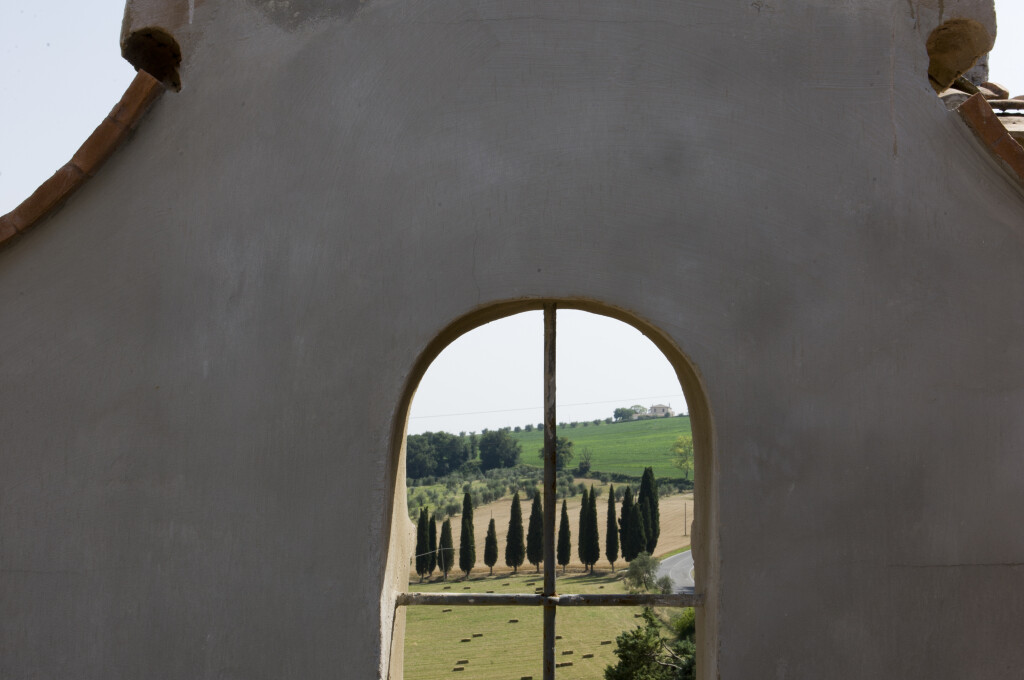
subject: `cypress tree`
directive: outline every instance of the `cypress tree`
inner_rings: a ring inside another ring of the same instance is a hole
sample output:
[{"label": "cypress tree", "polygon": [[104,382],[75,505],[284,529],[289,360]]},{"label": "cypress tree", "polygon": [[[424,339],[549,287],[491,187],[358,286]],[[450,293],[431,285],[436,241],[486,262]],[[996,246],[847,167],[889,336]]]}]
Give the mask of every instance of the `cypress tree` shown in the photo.
[{"label": "cypress tree", "polygon": [[618,524],[616,514],[614,486],[609,485],[609,492],[606,531],[606,548],[605,555],[611,566],[614,573],[615,563],[619,555]]},{"label": "cypress tree", "polygon": [[593,573],[593,569],[600,556],[599,534],[597,508],[596,503],[596,495],[592,484],[588,498],[587,525],[587,533],[584,554],[591,573]]},{"label": "cypress tree", "polygon": [[450,519],[445,519],[442,525],[439,549],[438,550],[438,564],[446,582],[448,572],[452,569],[455,555]]},{"label": "cypress tree", "polygon": [[619,525],[621,550],[623,559],[628,563],[635,557],[639,551],[634,549],[634,544],[632,540],[634,533],[632,528],[633,522],[633,515],[632,510],[634,507],[633,497],[631,488],[628,485],[623,495]]},{"label": "cypress tree", "polygon": [[577,553],[579,559],[585,568],[588,566],[586,549],[589,542],[589,503],[587,490],[584,488],[581,499],[578,524]]},{"label": "cypress tree", "polygon": [[472,502],[470,494],[467,491],[464,496],[461,526],[459,560],[459,567],[464,572],[467,579],[476,561],[474,528],[473,525],[473,513]]},{"label": "cypress tree", "polygon": [[498,558],[498,546],[494,519],[491,517],[485,541],[484,561],[490,570],[490,574],[493,575],[493,567],[496,563]]},{"label": "cypress tree", "polygon": [[637,556],[630,549],[630,511],[633,507],[633,492],[628,485],[623,493],[623,506],[618,515],[618,544],[623,548],[623,559],[628,562]]},{"label": "cypress tree", "polygon": [[428,530],[428,515],[426,507],[421,508],[417,524],[417,536],[415,552],[415,564],[416,572],[422,581],[427,572],[427,567],[429,563],[428,550],[429,539]]},{"label": "cypress tree", "polygon": [[522,515],[519,492],[516,492],[513,497],[505,550],[505,564],[513,568],[513,574],[517,573],[518,567],[523,563],[525,556],[525,549]]},{"label": "cypress tree", "polygon": [[647,467],[644,471],[639,492],[636,501],[640,505],[644,521],[646,541],[644,548],[648,553],[653,554],[660,535],[660,518],[658,490],[652,467]]},{"label": "cypress tree", "polygon": [[428,553],[427,576],[429,578],[437,567],[437,527],[435,514],[431,514],[428,523]]},{"label": "cypress tree", "polygon": [[534,565],[539,573],[539,565],[543,560],[543,512],[540,497],[540,492],[534,494],[528,525],[526,554],[529,562]]},{"label": "cypress tree", "polygon": [[563,566],[563,574],[570,560],[571,554],[571,536],[570,532],[566,501],[563,499],[557,543],[557,561],[559,565]]},{"label": "cypress tree", "polygon": [[631,550],[634,558],[645,551],[646,543],[646,534],[643,515],[639,504],[634,504],[630,510],[630,542]]}]

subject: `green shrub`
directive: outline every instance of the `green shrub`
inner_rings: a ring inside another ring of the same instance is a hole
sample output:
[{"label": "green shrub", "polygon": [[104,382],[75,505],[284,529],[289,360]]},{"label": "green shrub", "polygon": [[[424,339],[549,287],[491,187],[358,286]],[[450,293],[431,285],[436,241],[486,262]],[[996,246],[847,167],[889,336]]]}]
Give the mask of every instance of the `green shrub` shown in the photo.
[{"label": "green shrub", "polygon": [[670,625],[677,637],[681,638],[692,638],[695,634],[695,609],[691,607],[683,609],[679,615],[673,618]]}]

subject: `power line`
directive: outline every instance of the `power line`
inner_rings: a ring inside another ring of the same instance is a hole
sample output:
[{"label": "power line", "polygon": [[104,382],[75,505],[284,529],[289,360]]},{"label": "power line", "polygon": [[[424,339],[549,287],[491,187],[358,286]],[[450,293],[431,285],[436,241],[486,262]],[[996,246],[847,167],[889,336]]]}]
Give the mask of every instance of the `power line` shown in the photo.
[{"label": "power line", "polygon": [[[537,410],[542,410],[544,406],[537,406],[533,407],[524,407],[482,411],[414,416],[409,419],[419,419],[449,417],[506,413]],[[557,408],[567,407],[610,404],[629,402],[637,403],[641,401],[653,399],[684,398],[684,394],[678,393],[670,395],[659,395],[602,401],[573,403],[571,404],[557,404]]]}]

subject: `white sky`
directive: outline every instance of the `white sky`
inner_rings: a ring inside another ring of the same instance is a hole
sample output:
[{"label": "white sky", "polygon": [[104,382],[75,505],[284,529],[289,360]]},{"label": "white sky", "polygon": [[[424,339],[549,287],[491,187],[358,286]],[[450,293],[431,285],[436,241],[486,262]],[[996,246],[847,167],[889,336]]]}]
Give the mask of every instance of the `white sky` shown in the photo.
[{"label": "white sky", "polygon": [[[0,5],[0,215],[12,209],[68,159],[115,104],[135,73],[120,57],[118,41],[124,0],[4,0]],[[468,334],[446,349],[425,376],[414,403],[408,431],[438,430],[471,431],[541,421],[541,324],[539,312],[506,319]],[[677,380],[663,357],[639,332],[618,322],[578,312],[559,312],[559,347],[573,349],[559,353],[559,421],[607,418],[618,405],[669,403],[678,411],[686,409]],[[996,0],[1000,34],[990,60],[991,77],[1017,95],[1024,92],[1024,1]]]},{"label": "white sky", "polygon": [[[448,346],[427,370],[415,398],[408,428],[411,434],[428,430],[473,431],[542,422],[543,321],[542,312],[529,312],[502,319],[467,333]],[[556,403],[559,421],[590,420],[611,417],[615,408],[660,403],[670,404],[677,412],[686,412],[683,394],[671,366],[658,349],[636,329],[616,320],[574,310],[557,311]]]}]

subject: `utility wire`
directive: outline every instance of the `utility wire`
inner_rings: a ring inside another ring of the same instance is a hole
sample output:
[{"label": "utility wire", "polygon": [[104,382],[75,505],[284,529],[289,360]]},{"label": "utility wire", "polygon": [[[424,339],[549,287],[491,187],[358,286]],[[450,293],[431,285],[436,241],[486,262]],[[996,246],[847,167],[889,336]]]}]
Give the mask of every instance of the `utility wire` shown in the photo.
[{"label": "utility wire", "polygon": [[[474,415],[506,413],[536,410],[542,410],[544,406],[535,406],[493,410],[443,414],[411,416],[410,419],[420,419]],[[571,404],[557,404],[557,408],[567,407],[597,405],[631,402],[635,403],[640,401],[653,399],[684,398],[684,394],[678,393],[671,395],[660,395],[603,401],[573,403]]]}]

